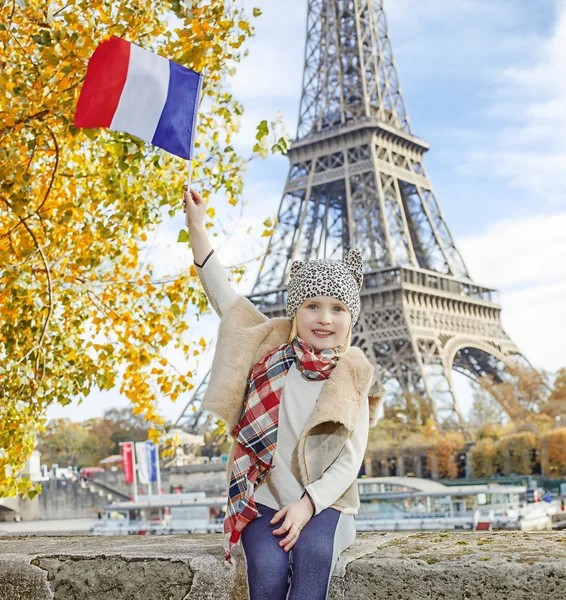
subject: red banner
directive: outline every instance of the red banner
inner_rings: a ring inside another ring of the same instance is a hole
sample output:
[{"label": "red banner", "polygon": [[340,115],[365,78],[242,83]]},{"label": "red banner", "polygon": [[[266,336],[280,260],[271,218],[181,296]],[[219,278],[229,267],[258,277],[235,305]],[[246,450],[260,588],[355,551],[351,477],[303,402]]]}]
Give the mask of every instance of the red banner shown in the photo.
[{"label": "red banner", "polygon": [[123,467],[125,483],[129,484],[133,483],[134,479],[133,447],[133,442],[122,442],[120,444],[123,463]]}]

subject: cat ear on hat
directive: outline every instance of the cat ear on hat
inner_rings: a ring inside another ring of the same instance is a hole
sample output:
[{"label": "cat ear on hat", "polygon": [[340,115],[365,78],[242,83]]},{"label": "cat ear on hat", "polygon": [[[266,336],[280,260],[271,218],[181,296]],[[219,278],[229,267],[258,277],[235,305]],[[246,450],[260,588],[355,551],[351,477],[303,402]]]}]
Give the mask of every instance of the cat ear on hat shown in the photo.
[{"label": "cat ear on hat", "polygon": [[350,249],[343,260],[343,263],[351,270],[357,270],[361,271],[363,263],[362,254],[360,250],[356,249]]},{"label": "cat ear on hat", "polygon": [[350,249],[347,254],[345,258],[343,259],[343,263],[348,269],[351,273],[356,281],[359,289],[361,289],[363,282],[363,274],[362,272],[363,260],[361,251],[357,249]]},{"label": "cat ear on hat", "polygon": [[304,262],[300,260],[294,260],[291,266],[290,273],[290,278],[294,278],[298,273],[304,265]]}]

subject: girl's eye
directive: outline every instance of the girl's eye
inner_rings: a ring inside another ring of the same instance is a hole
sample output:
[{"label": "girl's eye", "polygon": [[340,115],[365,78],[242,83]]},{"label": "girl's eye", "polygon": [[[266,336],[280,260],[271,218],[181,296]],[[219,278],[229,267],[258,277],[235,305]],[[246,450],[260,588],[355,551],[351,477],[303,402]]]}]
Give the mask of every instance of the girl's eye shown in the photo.
[{"label": "girl's eye", "polygon": [[[335,306],[334,308],[338,308],[339,311],[343,311],[344,310],[343,308],[339,306]],[[307,308],[316,307],[317,307],[317,305],[312,304],[307,306],[309,307]]]}]

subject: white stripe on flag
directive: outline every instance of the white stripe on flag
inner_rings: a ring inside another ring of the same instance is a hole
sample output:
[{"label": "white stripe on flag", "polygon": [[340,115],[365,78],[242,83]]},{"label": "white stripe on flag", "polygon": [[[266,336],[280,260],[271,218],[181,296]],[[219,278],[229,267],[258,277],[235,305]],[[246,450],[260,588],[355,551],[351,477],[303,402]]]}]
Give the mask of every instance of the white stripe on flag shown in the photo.
[{"label": "white stripe on flag", "polygon": [[158,124],[167,98],[170,74],[169,60],[156,54],[145,50],[134,44],[131,44],[129,63],[126,80],[110,129],[116,131],[126,132],[136,136],[146,141],[151,142]]}]

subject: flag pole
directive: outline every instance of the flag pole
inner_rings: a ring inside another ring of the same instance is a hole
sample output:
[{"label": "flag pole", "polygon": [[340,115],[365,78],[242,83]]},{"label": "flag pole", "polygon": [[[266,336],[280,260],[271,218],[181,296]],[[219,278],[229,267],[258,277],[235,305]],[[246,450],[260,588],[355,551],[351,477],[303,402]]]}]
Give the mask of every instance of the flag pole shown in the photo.
[{"label": "flag pole", "polygon": [[187,191],[190,191],[191,180],[192,176],[192,158],[191,158],[187,160],[187,162],[188,170],[186,182]]},{"label": "flag pole", "polygon": [[190,188],[192,177],[192,164],[194,149],[194,139],[196,135],[198,114],[203,98],[202,92],[202,88],[204,77],[204,68],[203,72],[199,73],[198,98],[198,106],[196,112],[194,116],[194,125],[192,135],[190,157],[187,161],[188,170],[186,182],[187,191],[190,193]]},{"label": "flag pole", "polygon": [[156,444],[156,467],[157,475],[156,479],[157,495],[161,494],[161,482],[160,465],[159,450],[159,446],[160,445]]},{"label": "flag pole", "polygon": [[134,502],[137,502],[138,498],[137,475],[137,463],[135,453],[135,446],[134,442],[130,442],[132,443],[132,450],[133,472],[133,480],[134,498]]}]

